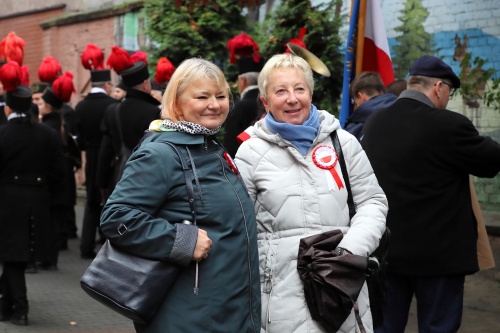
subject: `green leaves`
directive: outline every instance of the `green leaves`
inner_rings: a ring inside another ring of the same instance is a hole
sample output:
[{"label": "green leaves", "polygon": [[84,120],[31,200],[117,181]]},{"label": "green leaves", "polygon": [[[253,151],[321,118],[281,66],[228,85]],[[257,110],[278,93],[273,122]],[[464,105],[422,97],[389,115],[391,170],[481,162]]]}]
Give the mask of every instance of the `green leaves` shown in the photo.
[{"label": "green leaves", "polygon": [[217,5],[195,6],[192,11],[186,6],[175,7],[175,0],[150,0],[144,2],[143,14],[146,18],[146,31],[153,45],[149,52],[154,60],[164,55],[176,66],[187,58],[200,56],[215,62],[223,68],[227,64],[228,52],[226,45],[227,41],[245,29],[245,18],[241,14],[242,7],[239,3],[229,0],[218,0]]}]

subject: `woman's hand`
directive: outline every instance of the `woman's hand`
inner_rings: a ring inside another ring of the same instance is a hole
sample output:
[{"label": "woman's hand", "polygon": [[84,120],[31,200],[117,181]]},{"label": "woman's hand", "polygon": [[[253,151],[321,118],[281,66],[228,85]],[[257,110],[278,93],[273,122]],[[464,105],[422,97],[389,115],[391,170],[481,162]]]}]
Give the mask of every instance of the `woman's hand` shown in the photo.
[{"label": "woman's hand", "polygon": [[212,245],[212,242],[208,236],[207,232],[204,230],[198,228],[198,236],[195,248],[193,255],[193,260],[196,261],[200,261],[207,258]]}]

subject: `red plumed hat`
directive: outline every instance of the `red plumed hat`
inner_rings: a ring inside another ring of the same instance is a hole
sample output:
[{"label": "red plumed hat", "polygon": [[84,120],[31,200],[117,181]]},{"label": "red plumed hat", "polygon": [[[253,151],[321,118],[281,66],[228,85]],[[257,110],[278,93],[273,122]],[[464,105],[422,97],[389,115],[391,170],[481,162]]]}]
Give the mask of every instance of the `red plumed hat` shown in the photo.
[{"label": "red plumed hat", "polygon": [[14,61],[9,61],[0,67],[0,79],[6,92],[5,95],[5,104],[15,111],[24,113],[29,111],[32,101],[32,91],[25,85],[21,84],[22,80],[22,70],[18,63]]},{"label": "red plumed hat", "polygon": [[21,66],[21,84],[24,85],[29,86],[29,81],[30,83],[29,76],[29,67],[25,65],[23,66]]},{"label": "red plumed hat", "polygon": [[21,66],[22,66],[24,55],[24,49],[23,49],[26,44],[24,40],[16,35],[15,32],[10,32],[0,43],[0,58],[9,61],[15,61]]},{"label": "red plumed hat", "polygon": [[99,70],[104,69],[104,53],[99,47],[94,44],[89,43],[86,47],[82,53],[81,58],[81,62],[84,68],[90,70]]},{"label": "red plumed hat", "polygon": [[142,51],[138,51],[134,53],[130,56],[130,58],[134,63],[137,62],[141,61],[148,65],[147,57],[147,53],[146,53]]},{"label": "red plumed hat", "polygon": [[308,49],[303,41],[303,39],[306,33],[306,28],[304,27],[302,27],[299,32],[299,33],[298,37],[291,39],[286,45],[285,43],[286,49],[287,50],[283,53],[289,53],[291,52],[287,45],[289,43],[295,44],[305,49]]},{"label": "red plumed hat", "polygon": [[6,91],[13,91],[21,84],[22,80],[22,71],[20,65],[15,61],[9,61],[0,67],[0,79],[3,85],[3,89]]},{"label": "red plumed hat", "polygon": [[155,79],[156,83],[160,84],[160,85],[165,83],[169,81],[175,69],[174,65],[165,57],[161,57],[158,62],[156,68]]},{"label": "red plumed hat", "polygon": [[119,75],[125,69],[131,67],[134,63],[131,58],[128,52],[118,46],[112,46],[111,53],[107,60],[107,65],[115,71]]},{"label": "red plumed hat", "polygon": [[63,75],[59,76],[52,84],[52,88],[56,97],[63,103],[66,103],[70,100],[72,93],[76,92],[74,85],[72,80],[74,76],[72,72],[66,71]]},{"label": "red plumed hat", "polygon": [[58,77],[62,74],[62,67],[57,59],[56,59],[48,54],[42,61],[38,69],[38,75],[39,79],[43,82],[51,83]]},{"label": "red plumed hat", "polygon": [[227,47],[230,52],[230,63],[236,64],[236,56],[253,56],[253,61],[257,63],[260,62],[260,53],[258,44],[249,36],[245,33],[241,33],[241,34],[234,37],[227,42]]}]

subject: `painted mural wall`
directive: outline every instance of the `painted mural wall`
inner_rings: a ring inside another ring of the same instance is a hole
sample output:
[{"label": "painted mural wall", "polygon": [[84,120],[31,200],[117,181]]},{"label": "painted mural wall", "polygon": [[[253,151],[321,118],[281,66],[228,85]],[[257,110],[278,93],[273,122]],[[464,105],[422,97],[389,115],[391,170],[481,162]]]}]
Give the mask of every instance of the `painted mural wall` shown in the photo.
[{"label": "painted mural wall", "polygon": [[[492,78],[500,78],[500,0],[462,0],[446,1],[422,0],[422,5],[430,12],[424,24],[426,32],[433,34],[436,51],[434,55],[441,58],[452,67],[456,74],[460,75],[460,54],[465,49],[475,57],[479,57],[487,60],[483,69],[493,68],[495,73]],[[461,96],[454,96],[448,105],[448,109],[461,113],[470,118],[480,132],[500,142],[500,112],[488,108],[482,103],[476,108],[471,108],[463,103]],[[393,48],[396,43],[397,33],[394,29],[402,24],[399,18],[404,7],[405,0],[380,0],[392,58],[394,57]],[[475,178],[474,180],[479,199],[484,209],[500,211],[500,175],[492,179],[485,179]],[[351,0],[344,0],[343,11],[345,15],[349,14]],[[347,36],[347,25],[344,32]]]}]

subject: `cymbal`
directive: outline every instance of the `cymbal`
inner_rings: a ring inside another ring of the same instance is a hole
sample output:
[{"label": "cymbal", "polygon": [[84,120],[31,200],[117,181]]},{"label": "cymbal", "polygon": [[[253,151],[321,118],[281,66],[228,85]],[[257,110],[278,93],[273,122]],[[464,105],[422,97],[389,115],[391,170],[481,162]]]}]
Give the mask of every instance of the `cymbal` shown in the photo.
[{"label": "cymbal", "polygon": [[292,43],[287,43],[288,47],[293,54],[302,57],[310,65],[311,69],[317,73],[327,77],[332,76],[329,70],[323,62],[316,56],[308,50],[297,45]]}]

